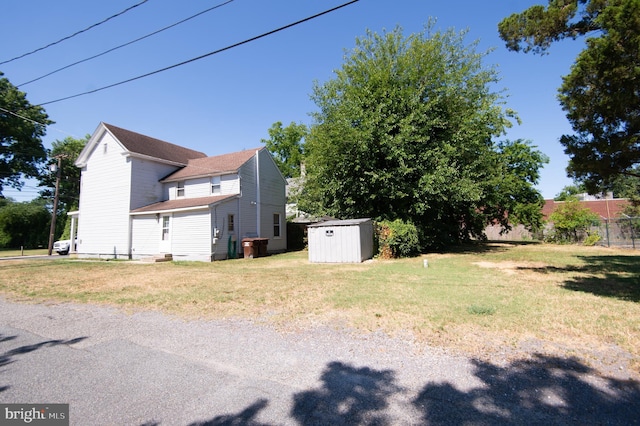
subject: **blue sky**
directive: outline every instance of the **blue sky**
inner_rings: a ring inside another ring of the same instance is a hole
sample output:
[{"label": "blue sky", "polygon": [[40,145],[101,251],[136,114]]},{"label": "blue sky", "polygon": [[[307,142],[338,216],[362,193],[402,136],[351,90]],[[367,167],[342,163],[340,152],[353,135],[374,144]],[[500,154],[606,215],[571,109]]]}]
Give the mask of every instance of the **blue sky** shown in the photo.
[{"label": "blue sky", "polygon": [[[567,159],[558,138],[572,131],[557,101],[557,90],[584,44],[584,40],[557,42],[546,56],[509,52],[499,38],[496,26],[502,18],[546,1],[516,0],[452,0],[444,2],[421,0],[361,0],[352,5],[278,33],[171,70],[96,93],[43,106],[55,124],[49,127],[44,141],[47,148],[53,141],[92,133],[101,121],[214,155],[260,146],[273,122],[312,124],[309,114],[317,108],[310,98],[314,81],[325,82],[342,66],[345,53],[368,29],[379,33],[401,25],[406,35],[423,30],[430,17],[436,18],[436,29],[468,30],[467,42],[479,41],[479,51],[494,49],[485,59],[485,65],[497,65],[501,80],[495,90],[505,90],[506,106],[517,111],[523,123],[510,129],[505,138],[530,140],[552,160],[543,170],[538,188],[545,198],[551,198],[572,182],[566,175]],[[27,57],[0,65],[0,69],[14,85],[20,85],[30,103],[39,104],[106,86],[215,51],[340,5],[347,0],[236,0],[155,36],[26,85],[21,83],[143,36],[209,8],[226,0],[150,0],[130,11],[84,33]],[[2,7],[0,62],[38,48],[83,29],[136,4],[141,0],[114,0],[99,2],[79,0],[6,0]],[[37,191],[30,182],[21,194],[7,189],[4,194],[22,202],[36,196]]]}]

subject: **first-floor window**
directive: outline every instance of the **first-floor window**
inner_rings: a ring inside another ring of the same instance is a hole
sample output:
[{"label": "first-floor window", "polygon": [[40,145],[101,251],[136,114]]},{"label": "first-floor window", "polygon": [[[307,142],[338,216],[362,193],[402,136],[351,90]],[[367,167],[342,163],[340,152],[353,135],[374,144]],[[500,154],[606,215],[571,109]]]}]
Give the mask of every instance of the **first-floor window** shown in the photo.
[{"label": "first-floor window", "polygon": [[234,232],[234,226],[235,228],[234,221],[234,215],[232,214],[228,214],[228,232]]},{"label": "first-floor window", "polygon": [[170,217],[168,216],[163,216],[162,221],[162,240],[166,242],[169,238],[169,231]]},{"label": "first-floor window", "polygon": [[281,231],[280,214],[278,213],[274,213],[273,216],[273,233],[274,237],[280,237],[281,235]]}]

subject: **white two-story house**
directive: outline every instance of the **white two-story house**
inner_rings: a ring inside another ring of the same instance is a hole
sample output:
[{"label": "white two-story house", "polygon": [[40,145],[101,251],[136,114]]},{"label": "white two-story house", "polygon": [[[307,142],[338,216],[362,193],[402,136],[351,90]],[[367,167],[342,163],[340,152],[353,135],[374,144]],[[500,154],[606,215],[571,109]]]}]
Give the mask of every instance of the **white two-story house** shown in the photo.
[{"label": "white two-story house", "polygon": [[101,122],[76,161],[76,165],[82,169],[79,208],[75,218],[77,222],[77,242],[76,253],[81,257],[117,257],[133,259],[168,254],[175,260],[196,260],[209,261],[242,255],[241,239],[248,237],[268,238],[268,252],[280,252],[286,250],[285,196],[285,181],[268,151],[264,147],[211,157],[199,152]]}]

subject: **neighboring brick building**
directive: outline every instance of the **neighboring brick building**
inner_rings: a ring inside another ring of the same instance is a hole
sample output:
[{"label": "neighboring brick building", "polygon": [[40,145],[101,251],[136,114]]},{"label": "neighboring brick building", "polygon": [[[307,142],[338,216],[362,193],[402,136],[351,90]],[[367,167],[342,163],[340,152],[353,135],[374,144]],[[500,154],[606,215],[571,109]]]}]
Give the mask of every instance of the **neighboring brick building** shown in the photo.
[{"label": "neighboring brick building", "polygon": [[[621,217],[621,214],[630,203],[628,199],[624,199],[606,198],[608,199],[603,199],[580,201],[581,205],[587,208],[600,217],[606,219],[612,219]],[[564,203],[563,201],[556,201],[551,199],[549,200],[545,200],[545,204],[542,209],[542,212],[545,220],[548,220],[550,215],[553,213],[558,206]]]}]

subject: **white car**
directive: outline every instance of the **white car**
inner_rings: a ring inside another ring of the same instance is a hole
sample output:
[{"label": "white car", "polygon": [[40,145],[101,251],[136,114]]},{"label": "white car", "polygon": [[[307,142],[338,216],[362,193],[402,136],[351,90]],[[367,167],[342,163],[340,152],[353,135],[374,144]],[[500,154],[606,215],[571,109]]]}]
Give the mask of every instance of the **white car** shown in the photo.
[{"label": "white car", "polygon": [[53,250],[57,252],[60,255],[66,255],[68,254],[70,250],[71,240],[59,240],[61,241],[56,241],[53,246]]}]

